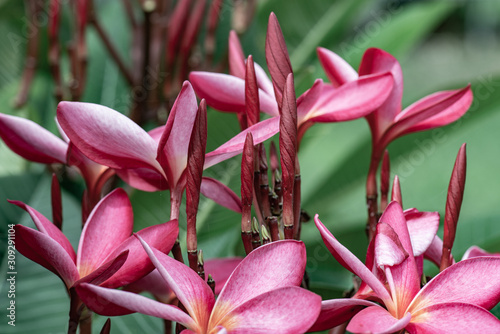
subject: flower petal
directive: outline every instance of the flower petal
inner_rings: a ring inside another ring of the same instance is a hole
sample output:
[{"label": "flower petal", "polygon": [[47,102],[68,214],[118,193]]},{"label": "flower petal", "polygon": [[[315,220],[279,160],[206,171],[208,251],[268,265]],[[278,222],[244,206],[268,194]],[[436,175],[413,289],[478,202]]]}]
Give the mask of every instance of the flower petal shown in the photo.
[{"label": "flower petal", "polygon": [[[154,265],[148,260],[148,256],[135,236],[130,236],[111,253],[106,259],[107,261],[117,256],[127,249],[132,256],[128,257],[124,265],[112,277],[102,284],[102,286],[114,288],[129,284],[146,275],[154,269]],[[139,236],[157,250],[166,254],[171,250],[178,236],[178,223],[176,219],[165,223],[148,227],[143,229],[135,234]]]},{"label": "flower petal", "polygon": [[120,254],[115,258],[108,261],[103,264],[98,268],[88,275],[80,279],[75,285],[85,282],[86,283],[90,283],[95,285],[99,285],[105,281],[117,272],[123,265],[128,257],[129,252],[130,251],[126,250]]},{"label": "flower petal", "polygon": [[178,307],[164,304],[134,293],[118,290],[100,287],[87,283],[83,283],[76,286],[76,290],[85,305],[100,315],[111,316],[122,315],[136,312],[173,321],[179,322],[188,327],[195,326],[194,322],[185,312],[181,311]]},{"label": "flower petal", "polygon": [[19,201],[12,201],[8,200],[8,202],[17,206],[23,209],[29,214],[38,230],[42,233],[48,236],[57,242],[67,253],[75,264],[76,261],[76,254],[71,244],[64,234],[51,222],[44,216],[39,212],[33,208]]},{"label": "flower petal", "polygon": [[132,234],[133,226],[133,213],[131,204],[126,193],[123,189],[119,188],[109,194],[100,201],[92,211],[82,231],[79,244],[77,261],[76,262],[81,277],[84,277],[99,267],[110,254],[125,240]]},{"label": "flower petal", "polygon": [[27,160],[45,164],[58,163],[66,163],[66,158],[67,144],[62,140],[50,132],[39,125],[27,119],[3,114],[0,113],[0,136],[8,147],[14,152]]},{"label": "flower petal", "polygon": [[144,191],[152,192],[166,190],[170,188],[168,181],[158,171],[146,168],[136,168],[132,169],[120,169],[116,170],[117,175],[124,181],[128,184],[134,188]]},{"label": "flower petal", "polygon": [[500,321],[496,317],[486,310],[475,305],[459,303],[441,303],[431,305],[421,310],[417,315],[413,316],[411,323],[405,328],[411,333],[432,333],[449,334],[488,333],[500,333]]},{"label": "flower petal", "polygon": [[124,287],[124,290],[136,293],[140,293],[144,291],[148,291],[154,296],[156,300],[166,304],[170,304],[172,300],[176,298],[172,291],[167,284],[160,274],[156,268],[153,271],[142,278]]},{"label": "flower petal", "polygon": [[412,317],[410,313],[408,313],[400,319],[395,318],[385,309],[379,306],[372,306],[364,309],[355,315],[348,325],[347,330],[354,333],[393,333],[398,332],[406,327],[410,321]]},{"label": "flower petal", "polygon": [[500,284],[498,284],[498,277],[500,277],[500,257],[478,257],[459,262],[449,267],[440,273],[424,286],[411,305],[411,313],[436,303],[464,303],[473,304],[488,309],[490,309],[500,302]]},{"label": "flower petal", "polygon": [[379,222],[376,227],[375,244],[375,261],[377,265],[381,269],[386,266],[393,266],[397,265],[401,263],[408,258],[408,254],[403,247],[396,233],[391,226],[383,222]]},{"label": "flower petal", "polygon": [[[209,106],[221,111],[228,112],[245,112],[245,80],[225,74],[193,71],[189,74],[189,79],[193,86],[199,98],[204,98]],[[259,103],[261,111],[269,114],[275,116],[279,114],[277,105],[274,97],[259,88]]]},{"label": "flower petal", "polygon": [[160,166],[156,160],[156,151],[157,145],[153,138],[146,133],[143,129],[127,117],[112,109],[96,104],[76,102],[63,102],[59,102],[57,113],[58,120],[65,133],[79,150],[93,161],[114,168],[134,168],[143,167],[161,170]]},{"label": "flower petal", "polygon": [[[443,247],[443,242],[438,236],[434,236],[434,237],[430,245],[427,249],[424,254],[424,257],[432,262],[437,266],[439,267],[441,262]],[[449,263],[453,264],[455,261],[450,253],[450,259]]]},{"label": "flower petal", "polygon": [[216,202],[216,203],[233,211],[240,213],[242,212],[242,204],[240,198],[228,187],[219,181],[212,178],[207,177],[203,177],[202,179],[200,191],[204,196]]},{"label": "flower petal", "polygon": [[380,106],[387,98],[393,86],[393,76],[389,73],[384,73],[375,75],[361,77],[357,80],[345,84],[338,88],[324,86],[322,93],[317,102],[311,109],[303,119],[316,122],[336,122],[352,120],[366,115],[372,112]]},{"label": "flower petal", "polygon": [[233,76],[243,79],[245,78],[245,56],[240,42],[236,32],[232,29],[229,34],[228,63],[229,61],[229,73]]},{"label": "flower petal", "polygon": [[53,272],[61,278],[68,288],[72,286],[74,282],[80,278],[75,264],[65,249],[56,241],[49,236],[33,229],[20,225],[15,225],[16,239],[16,248],[20,253],[49,270]]},{"label": "flower petal", "polygon": [[323,331],[332,328],[350,320],[353,316],[366,306],[377,306],[377,304],[367,300],[351,298],[342,298],[340,299],[335,299],[322,301],[321,306],[321,311],[315,323],[308,331],[309,332]]},{"label": "flower petal", "polygon": [[213,151],[206,154],[204,169],[208,168],[220,162],[228,159],[242,153],[247,132],[251,132],[254,140],[254,146],[270,138],[279,132],[279,117],[274,117],[260,122],[242,131],[231,139]]},{"label": "flower petal", "polygon": [[157,156],[156,158],[165,171],[171,189],[175,188],[187,165],[188,148],[194,123],[198,112],[198,107],[196,97],[193,89],[190,83],[186,80],[171,110],[163,133],[158,146]]},{"label": "flower petal", "polygon": [[314,323],[320,311],[321,297],[307,290],[297,287],[284,287],[258,295],[234,309],[218,322],[210,324],[209,329],[221,324],[229,333],[253,333],[257,334],[277,333],[304,333]]},{"label": "flower petal", "polygon": [[241,262],[243,258],[237,257],[231,258],[217,258],[206,260],[204,263],[204,268],[206,275],[211,274],[215,282],[215,294],[218,295],[235,269]]},{"label": "flower petal", "polygon": [[476,257],[485,256],[491,256],[500,257],[500,253],[490,253],[479,247],[474,245],[467,249],[462,258],[462,260],[463,260]]},{"label": "flower petal", "polygon": [[413,211],[405,210],[404,214],[406,219],[414,256],[421,256],[428,249],[435,237],[439,226],[439,221],[440,217],[438,212],[420,212],[417,210]]},{"label": "flower petal", "polygon": [[358,276],[375,291],[379,298],[383,300],[386,303],[391,303],[391,298],[388,291],[379,279],[353,254],[338,241],[322,223],[316,214],[314,218],[316,226],[320,232],[323,240],[329,251],[340,264]]},{"label": "flower petal", "polygon": [[244,258],[231,275],[221,292],[214,307],[212,318],[216,319],[220,319],[228,312],[240,305],[260,294],[282,287],[300,285],[304,273],[306,261],[306,252],[304,244],[300,241],[288,240],[274,242],[257,248]]},{"label": "flower petal", "polygon": [[208,285],[201,279],[197,273],[187,266],[154,248],[150,247],[146,242],[139,237],[139,239],[146,252],[156,268],[188,312],[195,322],[200,328],[204,328],[208,322],[215,300],[213,293]]},{"label": "flower petal", "polygon": [[318,58],[328,78],[334,87],[338,87],[346,83],[356,80],[358,76],[357,72],[343,59],[335,53],[327,49],[318,46],[317,51]]}]

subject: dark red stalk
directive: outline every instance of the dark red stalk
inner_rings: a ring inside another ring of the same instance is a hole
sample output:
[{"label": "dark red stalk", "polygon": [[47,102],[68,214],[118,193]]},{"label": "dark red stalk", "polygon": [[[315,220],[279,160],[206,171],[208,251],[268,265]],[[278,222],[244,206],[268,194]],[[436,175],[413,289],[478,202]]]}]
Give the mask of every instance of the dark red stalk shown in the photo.
[{"label": "dark red stalk", "polygon": [[368,212],[367,231],[369,242],[372,240],[376,232],[376,227],[378,220],[378,207],[377,196],[378,198],[376,176],[377,172],[380,162],[382,156],[378,150],[374,147],[372,147],[372,152],[370,165],[367,178],[366,191],[366,200]]},{"label": "dark red stalk", "polygon": [[245,82],[245,102],[247,122],[247,126],[249,127],[259,122],[260,118],[260,106],[259,99],[258,84],[255,72],[254,63],[251,54],[247,59],[246,65]]},{"label": "dark red stalk", "polygon": [[300,169],[298,164],[298,160],[297,158],[296,171],[294,186],[294,231],[293,236],[294,234],[294,239],[298,240],[300,239],[301,223],[302,223],[301,216],[301,180]]},{"label": "dark red stalk", "polygon": [[269,226],[270,232],[271,240],[274,241],[280,240],[279,228],[278,224],[278,220],[276,216],[271,216],[267,218],[266,219],[267,225]]},{"label": "dark red stalk", "polygon": [[278,105],[280,110],[282,107],[282,101],[286,84],[288,77],[292,72],[292,68],[283,34],[276,16],[274,13],[271,13],[269,18],[265,49],[268,68],[271,75]]},{"label": "dark red stalk", "polygon": [[63,220],[62,213],[62,202],[60,186],[57,177],[55,173],[52,175],[51,194],[52,216],[52,220],[55,226],[57,226],[59,230],[62,230],[62,224]]},{"label": "dark red stalk", "polygon": [[443,249],[440,267],[440,271],[442,271],[451,265],[450,261],[451,255],[451,249],[453,245],[456,233],[456,229],[459,217],[463,197],[466,175],[466,144],[464,143],[459,150],[452,173],[449,185],[445,211],[444,224]]},{"label": "dark red stalk", "polygon": [[271,209],[269,197],[268,171],[267,161],[267,157],[264,145],[260,144],[259,147],[259,154],[260,158],[259,161],[259,170],[260,168],[259,177],[260,201],[264,222],[267,217],[271,216]]},{"label": "dark red stalk", "polygon": [[400,184],[399,179],[400,178],[396,175],[394,178],[391,196],[391,201],[397,201],[403,208],[402,196]]},{"label": "dark red stalk", "polygon": [[255,249],[261,246],[261,242],[259,228],[259,223],[255,217],[252,220],[252,248]]},{"label": "dark red stalk", "polygon": [[390,163],[389,154],[387,150],[385,150],[382,162],[381,171],[381,180],[380,191],[381,195],[380,208],[380,212],[384,211],[388,204],[388,197],[390,177]]},{"label": "dark red stalk", "polygon": [[176,54],[179,46],[179,42],[184,31],[188,17],[191,4],[191,0],[180,0],[176,5],[174,10],[171,15],[168,27],[167,45],[166,56],[166,69],[169,73],[173,71],[173,65],[176,58]]},{"label": "dark red stalk", "polygon": [[60,0],[51,0],[49,10],[50,10],[48,28],[49,35],[48,58],[51,74],[53,78],[55,86],[55,96],[57,101],[62,101],[64,93],[63,92],[63,85],[60,72],[60,47],[58,39],[58,35],[60,18]]},{"label": "dark red stalk", "polygon": [[186,182],[186,203],[187,225],[187,237],[186,235],[188,257],[189,263],[191,268],[196,271],[198,267],[197,262],[197,245],[196,222],[196,218],[199,204],[200,192],[205,156],[207,135],[207,118],[206,103],[203,98],[200,104],[195,122],[193,128],[189,145]]},{"label": "dark red stalk", "polygon": [[269,154],[269,159],[271,170],[271,178],[272,178],[271,182],[274,186],[275,182],[275,174],[279,167],[279,159],[275,143],[274,141],[271,141],[270,145]]},{"label": "dark red stalk", "polygon": [[250,131],[248,132],[246,138],[242,156],[241,173],[241,189],[242,211],[242,219],[241,224],[242,238],[246,253],[248,254],[252,251],[251,236],[251,208],[253,199],[254,177],[254,156],[253,137]]},{"label": "dark red stalk", "polygon": [[280,135],[279,139],[280,147],[280,158],[282,170],[283,204],[283,220],[285,239],[289,239],[293,238],[294,214],[294,190],[297,144],[297,115],[296,100],[293,79],[293,74],[290,73],[286,81],[286,88],[283,97],[283,103],[280,115]]},{"label": "dark red stalk", "polygon": [[211,65],[213,59],[213,55],[215,50],[215,33],[219,22],[220,14],[223,4],[223,0],[213,0],[209,8],[207,24],[207,28],[204,45],[205,47],[206,59],[207,65]]}]

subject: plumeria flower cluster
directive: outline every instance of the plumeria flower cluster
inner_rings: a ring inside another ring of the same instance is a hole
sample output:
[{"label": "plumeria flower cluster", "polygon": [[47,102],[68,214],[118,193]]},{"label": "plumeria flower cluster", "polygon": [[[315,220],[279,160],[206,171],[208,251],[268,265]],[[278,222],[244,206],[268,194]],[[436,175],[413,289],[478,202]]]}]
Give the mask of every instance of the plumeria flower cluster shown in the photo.
[{"label": "plumeria flower cluster", "polygon": [[[301,333],[331,329],[356,333],[466,333],[472,329],[486,333],[500,332],[500,321],[489,312],[500,300],[500,257],[473,246],[458,263],[451,255],[464,191],[466,168],[465,144],[460,148],[449,185],[442,239],[437,236],[440,218],[438,212],[424,212],[411,208],[404,211],[399,179],[395,176],[392,188],[392,202],[388,203],[390,166],[387,145],[400,136],[449,124],[464,114],[472,102],[471,87],[431,94],[402,111],[402,72],[398,61],[384,50],[367,49],[358,73],[337,55],[325,49],[318,48],[318,55],[330,83],[318,79],[300,96],[296,96],[293,71],[283,35],[276,16],[271,13],[266,40],[266,59],[271,78],[250,56],[246,58],[235,31],[229,36],[229,74],[194,71],[182,85],[165,124],[147,132],[125,115],[101,105],[79,102],[60,102],[57,109],[57,120],[63,140],[30,121],[14,116],[0,115],[0,137],[14,152],[31,161],[50,165],[59,164],[78,167],[87,187],[82,200],[82,232],[76,252],[62,231],[62,207],[57,177],[53,178],[52,191],[53,223],[33,208],[19,201],[11,201],[30,215],[38,230],[16,224],[17,246],[20,253],[54,273],[63,280],[71,300],[68,333],[90,333],[92,312],[107,316],[119,316],[136,312],[165,319],[165,332],[171,333],[171,322],[176,322],[176,333]],[[349,298],[325,300],[309,290],[306,271],[306,245],[300,240],[302,224],[308,218],[301,205],[301,178],[298,151],[305,132],[315,124],[347,121],[362,117],[367,119],[372,135],[372,152],[367,184],[368,222],[368,244],[366,262],[362,262],[337,240],[316,215],[314,222],[326,246],[339,263],[361,279],[361,283]],[[246,257],[205,260],[198,245],[196,224],[200,193],[229,209],[241,213],[241,237]],[[134,221],[128,193],[122,188],[111,190],[108,182],[116,175],[130,187],[145,191],[170,191],[170,221],[145,228],[132,235]],[[207,153],[207,105],[222,111],[236,113],[241,132],[211,152]],[[241,188],[239,196],[220,181],[202,176],[205,169],[241,154]],[[428,281],[424,271],[424,258],[439,266],[440,273]],[[186,224],[187,266],[179,243],[179,227]],[[279,133],[279,145],[271,144],[267,153],[264,142]],[[377,172],[381,163],[381,201],[378,205]],[[186,222],[182,221],[180,212],[185,190]],[[102,332],[109,333],[111,324],[107,322]],[[144,291],[150,292],[155,299],[140,295]]]}]

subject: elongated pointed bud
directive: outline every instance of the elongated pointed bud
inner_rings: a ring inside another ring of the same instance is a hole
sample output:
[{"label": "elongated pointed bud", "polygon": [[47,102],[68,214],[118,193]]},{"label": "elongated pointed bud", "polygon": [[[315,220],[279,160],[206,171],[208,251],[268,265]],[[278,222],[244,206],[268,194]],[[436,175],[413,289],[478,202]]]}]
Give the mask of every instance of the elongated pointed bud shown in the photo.
[{"label": "elongated pointed bud", "polygon": [[399,203],[402,208],[403,206],[401,189],[400,185],[399,178],[396,174],[393,181],[393,183],[391,197],[391,201],[395,201]]},{"label": "elongated pointed bud", "polygon": [[454,241],[456,233],[456,229],[459,217],[463,197],[466,175],[466,144],[463,143],[458,153],[452,173],[449,185],[445,211],[444,224],[443,247],[440,269],[442,271],[451,265],[450,259],[451,251]]},{"label": "elongated pointed bud", "polygon": [[253,199],[254,177],[254,155],[253,138],[251,132],[248,132],[246,137],[242,155],[241,174],[241,189],[242,211],[242,218],[241,225],[243,244],[248,255],[252,249],[251,240],[251,207]]},{"label": "elongated pointed bud", "polygon": [[294,189],[297,143],[297,112],[295,92],[294,88],[293,75],[289,73],[286,83],[286,88],[283,97],[283,106],[280,115],[280,135],[279,139],[280,147],[280,157],[282,173],[283,203],[283,220],[285,231],[285,239],[293,238],[294,212]]},{"label": "elongated pointed bud", "polygon": [[206,147],[207,133],[207,113],[205,100],[201,100],[191,135],[188,151],[187,173],[186,180],[186,203],[187,225],[187,248],[188,252],[192,251],[196,252],[197,248],[196,223],[196,217],[198,209],[200,194],[200,190],[202,178]]},{"label": "elongated pointed bud", "polygon": [[234,30],[231,30],[229,36],[229,49],[228,53],[229,67],[229,71],[230,75],[232,75],[245,80],[245,72],[246,70],[244,60],[245,56],[238,37],[237,34]]},{"label": "elongated pointed bud", "polygon": [[247,122],[247,126],[249,127],[259,122],[260,118],[260,108],[259,97],[258,84],[255,72],[254,64],[252,56],[250,55],[247,60],[246,64],[245,81],[245,101]]},{"label": "elongated pointed bud", "polygon": [[63,220],[62,213],[62,202],[60,186],[57,177],[55,173],[52,175],[51,194],[52,216],[52,220],[55,226],[62,230],[62,224]]},{"label": "elongated pointed bud", "polygon": [[274,13],[271,13],[269,18],[266,39],[266,44],[265,48],[267,65],[272,78],[274,88],[277,102],[280,110],[282,107],[282,101],[287,79],[290,73],[292,73],[292,68],[283,34],[276,16]]},{"label": "elongated pointed bud", "polygon": [[110,334],[111,324],[111,320],[112,319],[108,318],[102,328],[100,334]]},{"label": "elongated pointed bud", "polygon": [[387,206],[388,202],[388,197],[390,177],[390,163],[389,154],[387,150],[385,150],[382,162],[381,171],[381,177],[380,175],[381,181],[380,190],[381,194],[380,211],[383,212]]}]

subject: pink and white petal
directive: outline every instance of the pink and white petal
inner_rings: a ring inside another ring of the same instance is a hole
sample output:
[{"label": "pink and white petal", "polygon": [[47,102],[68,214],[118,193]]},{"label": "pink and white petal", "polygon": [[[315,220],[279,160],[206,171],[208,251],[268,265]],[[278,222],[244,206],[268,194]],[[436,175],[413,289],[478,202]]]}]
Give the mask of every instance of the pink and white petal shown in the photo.
[{"label": "pink and white petal", "polygon": [[[149,259],[140,242],[134,236],[130,236],[111,253],[106,259],[107,261],[117,256],[127,249],[132,256],[128,257],[125,263],[116,274],[102,284],[102,286],[113,288],[129,284],[144,276],[153,270],[154,266]],[[166,254],[171,250],[178,236],[178,223],[176,219],[168,222],[148,227],[143,229],[136,233],[153,247]]]},{"label": "pink and white petal", "polygon": [[[257,76],[258,87],[263,91],[268,94],[270,98],[272,98],[275,102],[275,95],[273,85],[266,72],[265,71],[258,63],[254,63],[256,78]],[[270,112],[276,111],[276,113],[270,115],[275,116],[279,115],[278,109],[274,109],[269,111]]]},{"label": "pink and white petal", "polygon": [[245,56],[240,42],[237,33],[232,29],[229,34],[228,49],[228,53],[229,71],[231,75],[243,79],[245,78],[246,69],[245,68]]},{"label": "pink and white petal", "polygon": [[186,170],[189,143],[194,123],[197,115],[198,107],[195,93],[190,83],[185,81],[179,94],[171,110],[163,133],[158,146],[157,156],[156,158],[167,175],[168,182],[171,188],[175,188],[178,183],[185,169]]},{"label": "pink and white petal", "polygon": [[401,111],[401,104],[403,92],[403,76],[400,64],[392,55],[380,49],[374,48],[370,48],[364,53],[358,73],[361,76],[391,72],[394,79],[394,85],[386,101],[375,111],[366,117],[372,131],[372,134],[376,142],[381,137],[383,133],[392,123],[397,114]]},{"label": "pink and white petal", "polygon": [[155,170],[150,169],[146,168],[135,168],[133,169],[120,169],[116,170],[117,175],[125,182],[132,187],[143,191],[152,192],[165,190],[169,189],[169,184],[162,174]]},{"label": "pink and white petal", "polygon": [[119,188],[104,197],[94,208],[85,223],[80,239],[76,264],[81,277],[86,276],[99,267],[110,254],[125,240],[132,234],[133,226],[133,213],[131,204],[126,193],[123,189]]},{"label": "pink and white petal", "polygon": [[404,214],[406,219],[414,256],[419,256],[425,253],[430,246],[434,239],[438,230],[440,217],[438,212],[427,212],[411,211],[405,210]]},{"label": "pink and white petal", "polygon": [[376,227],[375,244],[375,262],[380,269],[386,266],[392,267],[401,263],[409,256],[403,247],[396,233],[391,226],[383,222],[379,222]]},{"label": "pink and white petal", "polygon": [[241,199],[228,187],[219,181],[212,178],[207,177],[203,177],[201,183],[200,192],[206,197],[213,200],[215,202],[220,205],[238,213],[241,213],[242,209]]},{"label": "pink and white petal", "polygon": [[156,268],[153,271],[142,278],[124,287],[124,290],[136,293],[140,293],[144,291],[150,292],[155,298],[157,300],[163,303],[168,304],[174,299],[176,298],[174,294],[160,274]]},{"label": "pink and white petal", "polygon": [[322,94],[315,105],[311,109],[303,119],[317,122],[336,122],[352,120],[361,117],[365,116],[377,109],[387,98],[393,86],[393,76],[389,73],[385,73],[374,75],[361,77],[357,80],[345,84],[338,88],[330,88],[329,90],[325,84]]},{"label": "pink and white petal", "polygon": [[64,234],[57,227],[38,211],[22,202],[18,201],[14,201],[8,200],[8,202],[17,206],[25,210],[29,214],[38,230],[42,233],[48,236],[57,242],[68,254],[74,263],[76,262],[76,254],[71,244]]},{"label": "pink and white petal", "polygon": [[239,257],[232,258],[218,258],[206,260],[204,263],[204,267],[205,273],[211,275],[215,282],[215,294],[218,295],[235,269],[240,263],[244,259]]},{"label": "pink and white petal", "polygon": [[461,261],[449,267],[434,277],[431,281],[426,284],[415,298],[411,306],[412,312],[415,312],[430,305],[437,303],[464,303],[473,304],[488,309],[490,309],[500,302],[500,284],[498,284],[498,277],[500,277],[500,257],[478,257]]},{"label": "pink and white petal", "polygon": [[111,316],[127,314],[137,312],[148,315],[181,323],[187,327],[192,328],[196,326],[192,318],[176,306],[168,305],[155,301],[146,297],[129,292],[113,289],[105,288],[86,283],[83,283],[76,286],[76,290],[85,305],[99,314],[107,316]]},{"label": "pink and white petal", "polygon": [[99,285],[101,284],[117,272],[123,265],[128,257],[129,254],[128,249],[120,254],[115,258],[108,261],[103,264],[88,275],[84,277],[82,277],[79,281],[75,282],[75,285],[85,282],[86,283],[90,283],[95,285]]},{"label": "pink and white petal", "polygon": [[372,306],[364,309],[355,315],[348,325],[347,330],[354,333],[395,333],[400,331],[405,328],[410,323],[412,316],[410,313],[406,313],[403,318],[398,319],[394,317],[385,309],[379,306]]},{"label": "pink and white petal", "polygon": [[57,110],[57,117],[60,124],[66,134],[77,148],[90,159],[98,163],[114,168],[136,168],[143,167],[161,170],[160,166],[156,160],[156,153],[157,143],[141,127],[124,115],[112,109],[97,104],[77,102],[63,102],[59,103]]},{"label": "pink and white petal", "polygon": [[66,163],[66,158],[67,144],[62,140],[36,123],[27,119],[0,113],[0,136],[8,147],[14,152],[27,160],[45,164],[58,163]]},{"label": "pink and white petal", "polygon": [[231,333],[256,333],[302,333],[307,331],[317,318],[321,307],[321,297],[307,290],[297,287],[288,286],[266,292],[257,296],[233,309],[221,319],[216,317],[217,312],[216,308],[210,320],[209,328],[213,328],[217,326],[221,326]]},{"label": "pink and white petal", "polygon": [[228,159],[242,153],[247,132],[251,132],[254,140],[254,145],[261,143],[270,138],[279,132],[279,117],[274,117],[260,122],[242,131],[231,139],[213,151],[206,154],[204,169],[208,168],[220,162]]},{"label": "pink and white petal", "polygon": [[80,277],[75,264],[73,260],[64,248],[56,241],[49,236],[33,229],[20,225],[15,225],[16,239],[16,248],[20,253],[43,266],[57,275],[62,279],[68,288],[72,286]]},{"label": "pink and white petal", "polygon": [[305,118],[310,111],[316,104],[318,100],[321,96],[324,87],[328,90],[332,90],[332,86],[324,83],[322,79],[316,79],[314,83],[310,88],[297,98],[297,115],[298,127],[300,127],[301,123],[305,122]]},{"label": "pink and white petal", "polygon": [[377,304],[370,301],[352,298],[343,298],[339,299],[325,300],[321,302],[321,311],[313,326],[307,332],[313,332],[326,330],[332,328],[350,320],[353,316],[365,307],[373,306],[377,306]]},{"label": "pink and white petal", "polygon": [[221,319],[225,313],[262,293],[283,287],[290,286],[298,286],[302,282],[306,261],[306,250],[304,244],[299,241],[285,240],[287,241],[279,241],[264,245],[256,249],[246,256],[233,272],[221,292],[214,308],[218,313],[217,318]]},{"label": "pink and white petal", "polygon": [[402,263],[391,268],[391,273],[393,278],[396,295],[392,297],[397,299],[398,315],[396,316],[403,317],[406,309],[420,289],[420,277],[413,253],[411,241],[406,220],[399,202],[391,202],[381,216],[379,222],[384,222],[391,226],[396,233],[403,247],[408,254],[408,258]]},{"label": "pink and white petal", "polygon": [[165,130],[165,125],[161,125],[163,126],[159,126],[149,131],[148,132],[149,135],[154,139],[156,143],[159,143],[163,134],[163,133]]},{"label": "pink and white petal", "polygon": [[411,323],[406,328],[410,333],[441,334],[459,334],[480,333],[500,333],[500,320],[483,308],[471,304],[457,303],[438,303],[420,310],[417,314],[413,315]]},{"label": "pink and white petal", "polygon": [[213,293],[208,285],[189,267],[154,248],[149,246],[142,238],[138,237],[149,257],[160,274],[186,309],[197,325],[202,328],[206,328],[215,300]]},{"label": "pink and white petal", "polygon": [[403,135],[436,127],[448,124],[456,120],[466,112],[472,103],[472,93],[469,86],[462,89],[449,92],[445,92],[442,94],[436,93],[426,101],[424,97],[424,102],[419,101],[407,108],[399,114],[394,123],[386,132],[381,140],[384,144],[388,144],[393,140]]},{"label": "pink and white petal", "polygon": [[318,46],[317,51],[318,58],[328,78],[334,87],[338,87],[346,83],[356,80],[358,77],[358,73],[343,59],[335,53],[327,49]]},{"label": "pink and white petal", "polygon": [[[225,74],[194,71],[190,73],[189,78],[199,98],[205,99],[208,105],[218,110],[226,112],[245,112],[245,80]],[[259,104],[262,111],[271,115],[279,115],[278,108],[274,97],[259,88]]]},{"label": "pink and white petal", "polygon": [[392,304],[392,299],[383,283],[353,254],[334,237],[331,233],[322,223],[319,219],[318,215],[315,215],[314,220],[324,242],[330,252],[339,263],[347,269],[361,278],[364,282],[370,286],[380,299],[387,303]]},{"label": "pink and white petal", "polygon": [[468,259],[471,258],[485,256],[489,256],[500,257],[500,253],[490,253],[479,247],[474,245],[467,249],[462,258],[462,260]]}]

